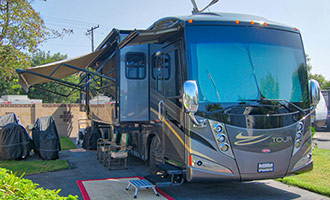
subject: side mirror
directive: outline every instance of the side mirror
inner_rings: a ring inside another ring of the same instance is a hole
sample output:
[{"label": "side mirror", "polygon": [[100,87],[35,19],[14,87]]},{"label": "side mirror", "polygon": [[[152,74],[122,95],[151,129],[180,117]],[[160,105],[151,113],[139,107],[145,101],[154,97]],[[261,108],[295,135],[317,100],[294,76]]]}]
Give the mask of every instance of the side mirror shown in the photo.
[{"label": "side mirror", "polygon": [[185,81],[183,89],[183,101],[186,112],[191,113],[193,113],[197,112],[199,106],[199,102],[198,89],[196,81],[192,80],[187,80],[189,81]]},{"label": "side mirror", "polygon": [[309,82],[309,88],[311,100],[311,104],[312,106],[316,106],[319,103],[320,99],[320,88],[319,83],[315,80],[311,79]]},{"label": "side mirror", "polygon": [[192,80],[187,80],[189,81],[185,81],[183,89],[183,102],[187,113],[189,113],[190,118],[192,121],[194,126],[201,127],[202,125],[196,118],[193,114],[197,112],[199,106],[199,102],[198,89],[196,81]]}]

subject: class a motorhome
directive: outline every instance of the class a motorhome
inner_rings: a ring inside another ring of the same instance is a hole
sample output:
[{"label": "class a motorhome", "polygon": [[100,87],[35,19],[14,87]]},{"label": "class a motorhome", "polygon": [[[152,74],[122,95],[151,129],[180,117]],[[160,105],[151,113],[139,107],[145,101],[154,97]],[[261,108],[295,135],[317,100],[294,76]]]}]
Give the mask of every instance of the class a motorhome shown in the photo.
[{"label": "class a motorhome", "polygon": [[[96,125],[110,127],[112,133],[127,133],[131,135],[133,148],[132,154],[148,162],[153,173],[160,169],[171,175],[169,180],[164,181],[164,176],[150,175],[148,180],[171,185],[179,184],[185,181],[216,181],[233,180],[242,181],[283,177],[311,170],[313,165],[311,128],[311,113],[320,98],[320,90],[317,82],[308,78],[305,56],[301,35],[297,28],[283,25],[257,16],[241,14],[193,12],[193,15],[161,18],[145,30],[123,30],[113,29],[94,52],[74,59],[70,59],[25,70],[17,69],[21,85],[26,89],[49,81],[80,91],[88,116]],[[63,80],[64,77],[79,73],[79,83],[73,83]]]},{"label": "class a motorhome", "polygon": [[313,127],[315,127],[316,129],[320,129],[327,125],[326,124],[328,119],[328,110],[327,103],[324,96],[322,92],[320,94],[320,100],[316,106],[315,110],[315,114],[314,118],[312,115]]}]

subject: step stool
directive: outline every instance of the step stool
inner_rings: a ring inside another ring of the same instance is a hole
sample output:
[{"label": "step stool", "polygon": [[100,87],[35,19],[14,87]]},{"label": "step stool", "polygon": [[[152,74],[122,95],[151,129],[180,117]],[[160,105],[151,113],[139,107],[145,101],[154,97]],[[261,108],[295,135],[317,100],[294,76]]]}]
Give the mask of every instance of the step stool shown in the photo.
[{"label": "step stool", "polygon": [[129,180],[129,183],[126,189],[127,191],[131,185],[135,188],[135,191],[134,198],[137,198],[138,189],[147,189],[152,188],[154,192],[157,195],[155,196],[159,196],[159,194],[156,190],[155,188],[156,186],[148,181],[149,180],[142,179],[140,180]]}]

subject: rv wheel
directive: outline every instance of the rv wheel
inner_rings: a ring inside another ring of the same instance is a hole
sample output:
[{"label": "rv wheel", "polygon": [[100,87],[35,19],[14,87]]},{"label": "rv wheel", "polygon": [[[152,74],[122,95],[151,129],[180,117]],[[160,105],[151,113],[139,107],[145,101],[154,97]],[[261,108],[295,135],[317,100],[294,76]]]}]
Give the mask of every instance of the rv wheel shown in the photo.
[{"label": "rv wheel", "polygon": [[157,170],[156,169],[156,165],[159,164],[163,163],[163,159],[161,142],[157,137],[153,137],[151,143],[150,142],[149,159],[149,165],[151,174],[156,174]]}]

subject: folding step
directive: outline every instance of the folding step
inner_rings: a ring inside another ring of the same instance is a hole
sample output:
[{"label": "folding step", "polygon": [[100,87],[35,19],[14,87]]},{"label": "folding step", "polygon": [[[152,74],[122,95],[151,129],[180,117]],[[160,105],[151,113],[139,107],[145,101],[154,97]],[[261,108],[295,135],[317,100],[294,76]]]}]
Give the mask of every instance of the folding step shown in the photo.
[{"label": "folding step", "polygon": [[163,176],[159,175],[148,175],[144,177],[146,178],[145,179],[157,186],[161,186],[159,187],[166,186],[171,186],[172,184],[170,178],[164,178]]},{"label": "folding step", "polygon": [[157,164],[156,167],[160,170],[165,172],[170,175],[178,175],[183,174],[183,173],[182,169],[179,168],[174,166],[167,163],[162,163],[164,164]]}]

